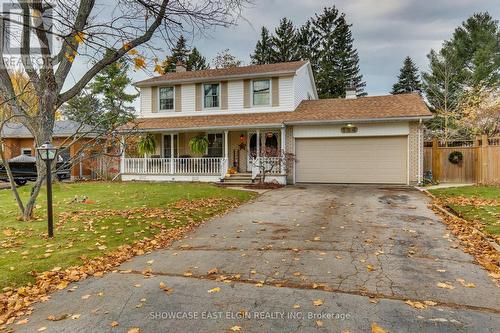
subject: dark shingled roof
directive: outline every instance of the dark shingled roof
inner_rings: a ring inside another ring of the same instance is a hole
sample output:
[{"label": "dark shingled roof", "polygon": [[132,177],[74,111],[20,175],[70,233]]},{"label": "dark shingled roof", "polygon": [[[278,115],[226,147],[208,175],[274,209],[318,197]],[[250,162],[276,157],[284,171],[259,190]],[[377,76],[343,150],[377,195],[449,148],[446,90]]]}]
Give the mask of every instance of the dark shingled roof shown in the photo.
[{"label": "dark shingled roof", "polygon": [[135,83],[136,86],[149,86],[160,83],[187,82],[193,82],[207,80],[239,78],[243,76],[276,75],[294,74],[298,69],[308,63],[307,61],[296,61],[294,62],[288,62],[272,64],[255,65],[217,69],[213,69],[194,71],[174,72],[141,81]]},{"label": "dark shingled roof", "polygon": [[295,111],[283,112],[249,113],[231,114],[188,116],[141,118],[123,128],[125,129],[135,128],[139,130],[170,129],[185,129],[219,127],[234,127],[243,126],[293,124],[313,122],[321,122],[387,120],[403,118],[431,117],[432,115],[419,93],[368,97],[353,99],[334,99],[304,100]]}]

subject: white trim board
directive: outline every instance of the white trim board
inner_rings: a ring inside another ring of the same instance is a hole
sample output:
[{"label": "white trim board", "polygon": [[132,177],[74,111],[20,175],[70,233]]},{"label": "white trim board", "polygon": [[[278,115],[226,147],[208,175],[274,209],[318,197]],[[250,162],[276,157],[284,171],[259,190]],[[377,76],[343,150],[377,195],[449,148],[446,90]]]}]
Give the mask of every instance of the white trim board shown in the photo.
[{"label": "white trim board", "polygon": [[294,125],[293,134],[294,138],[308,138],[331,137],[353,137],[376,136],[392,136],[409,135],[409,122],[385,123],[359,123],[353,122],[352,124],[358,128],[357,133],[341,133],[341,128],[346,124],[328,125],[295,126]]}]

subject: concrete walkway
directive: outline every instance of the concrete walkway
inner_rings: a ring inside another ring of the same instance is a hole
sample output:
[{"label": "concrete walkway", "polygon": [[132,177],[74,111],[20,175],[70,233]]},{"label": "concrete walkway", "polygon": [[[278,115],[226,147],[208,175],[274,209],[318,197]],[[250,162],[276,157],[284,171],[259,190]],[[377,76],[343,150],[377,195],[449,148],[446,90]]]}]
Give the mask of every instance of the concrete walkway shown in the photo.
[{"label": "concrete walkway", "polygon": [[[459,249],[457,241],[427,206],[429,200],[420,191],[373,187],[318,186],[289,187],[265,193],[256,200],[202,226],[187,238],[173,244],[171,248],[136,258],[122,265],[118,272],[80,282],[72,292],[64,291],[54,294],[50,301],[36,305],[27,325],[14,326],[16,332],[34,332],[45,326],[47,332],[126,332],[135,326],[143,332],[256,332],[369,332],[372,322],[391,332],[494,332],[500,325],[500,291],[481,267],[475,264],[473,258]],[[409,299],[413,301],[433,301],[436,305],[419,310],[404,303]],[[70,315],[66,320],[48,321],[47,316],[61,317],[66,314]],[[140,273],[147,268],[153,269],[154,277],[145,277]],[[167,286],[167,292],[159,288],[162,282]],[[467,283],[473,283],[475,288],[466,288]]]}]

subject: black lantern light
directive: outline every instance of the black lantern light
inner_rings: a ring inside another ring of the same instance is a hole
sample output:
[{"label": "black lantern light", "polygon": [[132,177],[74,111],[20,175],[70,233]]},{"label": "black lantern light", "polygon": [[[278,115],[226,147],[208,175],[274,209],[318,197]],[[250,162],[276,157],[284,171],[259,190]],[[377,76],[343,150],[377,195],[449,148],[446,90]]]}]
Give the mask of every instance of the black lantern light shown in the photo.
[{"label": "black lantern light", "polygon": [[57,154],[58,149],[49,142],[45,142],[44,144],[37,148],[38,153],[40,157],[46,164],[46,174],[47,196],[47,204],[48,226],[48,237],[53,238],[53,221],[52,198],[52,182],[51,163],[55,158]]}]

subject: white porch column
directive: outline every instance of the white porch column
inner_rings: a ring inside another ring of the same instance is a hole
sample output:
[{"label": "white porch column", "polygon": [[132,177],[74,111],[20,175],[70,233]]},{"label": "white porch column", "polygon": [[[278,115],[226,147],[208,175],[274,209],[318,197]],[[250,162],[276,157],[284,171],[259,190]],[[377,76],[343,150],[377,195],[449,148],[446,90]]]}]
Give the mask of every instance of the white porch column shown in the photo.
[{"label": "white porch column", "polygon": [[225,130],[224,133],[224,157],[227,161],[228,159],[229,148],[228,135],[228,130]]},{"label": "white porch column", "polygon": [[171,149],[171,154],[170,173],[173,174],[174,174],[175,170],[175,165],[174,152],[174,135],[172,134],[168,134],[170,135]]},{"label": "white porch column", "polygon": [[125,173],[125,138],[122,134],[120,141],[121,151],[120,161],[121,159],[120,168],[120,172],[121,174]]},{"label": "white porch column", "polygon": [[283,124],[281,128],[280,138],[281,140],[281,153],[282,157],[281,170],[281,174],[285,174],[286,172],[285,163],[287,162],[285,158],[286,150],[286,128],[284,124]]},{"label": "white porch column", "polygon": [[256,131],[256,158],[259,159],[260,157],[260,131],[258,128]]}]

